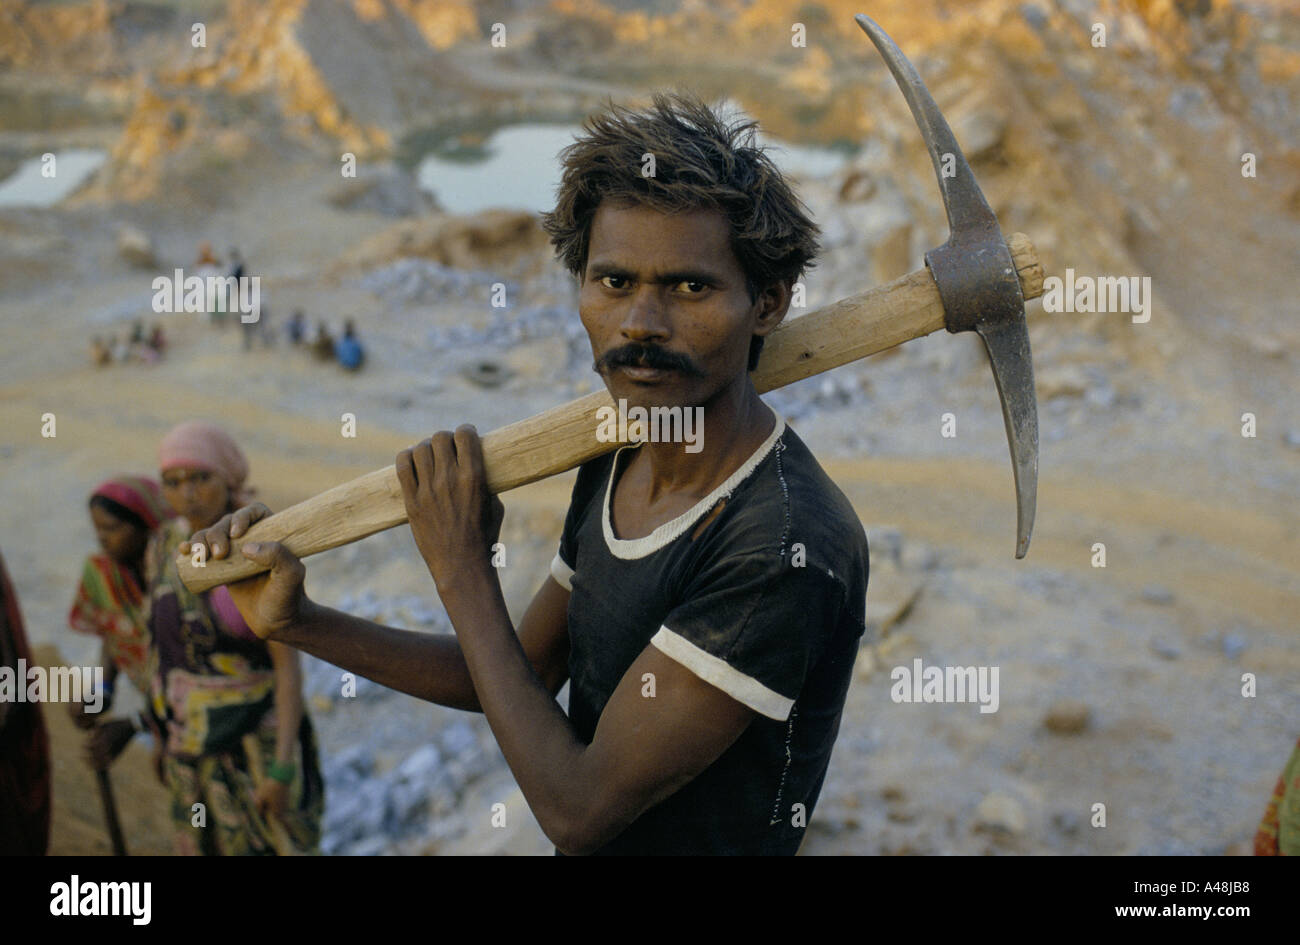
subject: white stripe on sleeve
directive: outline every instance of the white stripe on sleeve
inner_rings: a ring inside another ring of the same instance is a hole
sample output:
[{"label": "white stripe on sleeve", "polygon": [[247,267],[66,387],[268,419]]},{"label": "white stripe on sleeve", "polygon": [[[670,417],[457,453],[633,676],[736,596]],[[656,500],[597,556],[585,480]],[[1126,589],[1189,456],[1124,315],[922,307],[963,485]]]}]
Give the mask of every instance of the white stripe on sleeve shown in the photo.
[{"label": "white stripe on sleeve", "polygon": [[707,652],[664,625],[650,641],[664,654],[687,668],[704,681],[720,689],[740,702],[767,717],[779,721],[787,720],[795,700],[784,697],[755,679],[742,673],[721,659]]},{"label": "white stripe on sleeve", "polygon": [[574,570],[568,566],[557,552],[550,565],[550,572],[555,581],[568,591],[572,591],[571,580]]}]

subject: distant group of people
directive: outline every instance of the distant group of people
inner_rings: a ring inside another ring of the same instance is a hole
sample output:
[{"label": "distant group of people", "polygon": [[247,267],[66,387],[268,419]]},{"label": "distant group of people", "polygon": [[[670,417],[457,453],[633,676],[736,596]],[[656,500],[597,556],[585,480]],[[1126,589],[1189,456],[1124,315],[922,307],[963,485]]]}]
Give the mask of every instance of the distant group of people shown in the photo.
[{"label": "distant group of people", "polygon": [[[351,320],[345,320],[341,336],[334,338],[323,320],[317,320],[314,335],[309,339],[306,317],[301,309],[296,309],[286,327],[286,339],[294,347],[307,349],[318,361],[333,361],[346,370],[354,372],[360,370],[366,360],[366,351]],[[96,366],[133,362],[152,364],[161,359],[167,347],[162,325],[156,323],[146,337],[143,321],[136,320],[129,336],[93,336],[90,346],[90,361]],[[259,342],[262,347],[273,347],[275,340],[263,292],[256,321],[244,322],[240,311],[223,311],[214,294],[208,296],[205,304],[208,325],[224,329],[232,320],[241,327],[243,350],[250,351]],[[206,286],[208,277],[221,276],[238,280],[247,274],[245,261],[237,248],[231,247],[225,265],[213,252],[210,241],[202,241],[191,272],[203,279]]]},{"label": "distant group of people", "polygon": [[357,335],[352,320],[345,320],[342,335],[337,340],[332,336],[323,321],[318,320],[314,337],[309,341],[306,336],[306,321],[302,310],[296,310],[289,321],[288,336],[291,344],[298,347],[307,347],[316,359],[322,361],[334,360],[347,371],[358,371],[365,361],[365,349]]},{"label": "distant group of people", "polygon": [[[263,347],[271,347],[275,341],[270,325],[269,310],[263,298],[258,307],[258,317],[256,321],[244,321],[241,313],[219,305],[215,296],[209,296],[207,303],[208,324],[223,329],[231,319],[239,325],[243,338],[243,347],[245,351],[251,350],[259,339]],[[204,241],[199,244],[197,257],[193,266],[194,274],[203,279],[206,285],[209,277],[219,276],[239,280],[249,273],[239,248],[231,247],[228,252],[228,262],[224,263],[214,255],[210,242]]]},{"label": "distant group of people", "polygon": [[[95,715],[79,702],[68,706],[76,725],[89,731],[85,755],[93,768],[105,770],[138,733],[153,735],[155,771],[168,789],[176,852],[200,855],[280,855],[318,852],[325,790],[313,727],[304,705],[299,657],[292,647],[262,640],[249,629],[224,586],[196,594],[181,583],[175,561],[179,544],[249,501],[248,462],[230,435],[211,423],[190,420],[168,431],[157,452],[160,483],[146,476],[120,475],[98,484],[88,497],[88,510],[101,551],[86,558],[68,619],[71,629],[100,637],[104,672],[103,708]],[[12,839],[0,830],[0,852],[42,853],[48,834],[48,747],[37,707],[0,705],[0,726],[25,725],[0,760],[0,828],[16,825]],[[0,659],[29,658],[12,589],[0,568],[0,628],[19,632],[0,636]],[[108,717],[115,688],[123,676],[144,696],[148,707],[135,717]]]},{"label": "distant group of people", "polygon": [[117,335],[91,337],[90,358],[93,365],[101,367],[117,363],[127,363],[131,362],[153,364],[160,360],[166,351],[167,343],[161,324],[155,324],[147,336],[142,320],[136,320],[129,335],[125,335],[119,340]]}]

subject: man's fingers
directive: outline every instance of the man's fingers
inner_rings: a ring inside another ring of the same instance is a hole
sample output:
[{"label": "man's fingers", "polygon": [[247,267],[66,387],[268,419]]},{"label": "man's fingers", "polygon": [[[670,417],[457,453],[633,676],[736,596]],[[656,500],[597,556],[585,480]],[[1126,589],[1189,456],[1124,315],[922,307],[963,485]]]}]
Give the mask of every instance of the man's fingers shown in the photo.
[{"label": "man's fingers", "polygon": [[468,472],[475,479],[480,478],[484,469],[482,444],[475,427],[471,424],[462,424],[455,432],[453,439],[458,464]]},{"label": "man's fingers", "polygon": [[394,466],[399,483],[405,495],[413,494],[417,484],[416,473],[413,465],[412,450],[408,448],[399,452],[395,459]]},{"label": "man's fingers", "polygon": [[434,473],[440,485],[445,486],[455,474],[458,466],[458,459],[455,442],[452,433],[448,431],[440,431],[431,438],[431,451],[434,467]]},{"label": "man's fingers", "polygon": [[244,534],[251,525],[273,513],[264,503],[257,502],[243,507],[233,513],[229,533],[231,538],[236,538]]},{"label": "man's fingers", "polygon": [[230,547],[230,541],[232,514],[227,514],[206,529],[196,531],[187,542],[183,542],[179,552],[184,555],[190,554],[194,545],[203,545],[207,547],[209,557],[216,559],[223,558]]},{"label": "man's fingers", "polygon": [[413,494],[421,486],[433,484],[437,479],[445,482],[463,466],[473,477],[481,476],[483,468],[482,446],[474,426],[466,424],[458,428],[455,432],[441,431],[398,454],[394,464],[397,476],[405,494]]},{"label": "man's fingers", "polygon": [[265,542],[249,542],[241,546],[241,552],[248,558],[264,566],[268,566],[273,576],[282,575],[294,580],[301,580],[305,573],[305,566],[291,551],[280,542],[267,541]]},{"label": "man's fingers", "polygon": [[434,482],[436,460],[432,447],[432,439],[426,438],[412,448],[412,455],[417,478],[418,486],[427,488]]}]

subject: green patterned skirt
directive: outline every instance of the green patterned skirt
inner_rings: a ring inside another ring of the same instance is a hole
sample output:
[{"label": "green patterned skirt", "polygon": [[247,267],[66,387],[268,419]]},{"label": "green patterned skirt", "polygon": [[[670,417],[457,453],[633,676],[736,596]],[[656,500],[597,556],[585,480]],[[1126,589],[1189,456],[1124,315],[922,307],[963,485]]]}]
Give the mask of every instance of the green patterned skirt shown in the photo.
[{"label": "green patterned skirt", "polygon": [[289,788],[289,805],[284,815],[273,825],[258,811],[255,800],[256,787],[266,776],[264,766],[274,759],[276,739],[274,712],[268,712],[265,721],[248,738],[254,740],[262,769],[255,772],[243,742],[230,750],[186,761],[168,754],[164,768],[170,796],[176,853],[183,855],[307,855],[318,854],[324,805],[324,786],[311,720],[305,714],[300,730],[297,772]]}]

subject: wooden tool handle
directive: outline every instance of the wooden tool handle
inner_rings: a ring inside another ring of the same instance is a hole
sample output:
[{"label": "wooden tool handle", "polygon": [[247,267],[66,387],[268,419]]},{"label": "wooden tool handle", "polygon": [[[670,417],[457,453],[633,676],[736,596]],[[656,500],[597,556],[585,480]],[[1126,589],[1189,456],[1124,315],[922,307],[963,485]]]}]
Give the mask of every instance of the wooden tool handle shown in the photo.
[{"label": "wooden tool handle", "polygon": [[104,769],[97,769],[96,776],[114,857],[128,855],[118,815],[108,770]]},{"label": "wooden tool handle", "polygon": [[[944,328],[944,312],[935,281],[924,267],[894,281],[787,321],[769,336],[753,379],[759,393],[778,388]],[[195,593],[258,574],[266,569],[239,554],[244,541],[279,541],[301,558],[343,545],[406,522],[405,504],[395,470],[391,465],[335,487],[262,520],[234,543],[226,558],[196,566],[189,557],[178,558],[180,577]],[[620,443],[597,440],[596,410],[614,404],[607,391],[603,390],[485,434],[483,442],[487,482],[495,494],[569,470],[617,447]],[[1029,238],[1016,232],[1007,239],[1026,300],[1042,295],[1043,272]]]},{"label": "wooden tool handle", "polygon": [[[247,733],[241,741],[244,749],[250,776],[255,790],[259,791],[269,778],[264,767],[264,761],[256,733]],[[270,831],[272,846],[278,856],[296,856],[300,854],[295,846],[284,824],[274,813],[266,815],[265,820]]]}]

